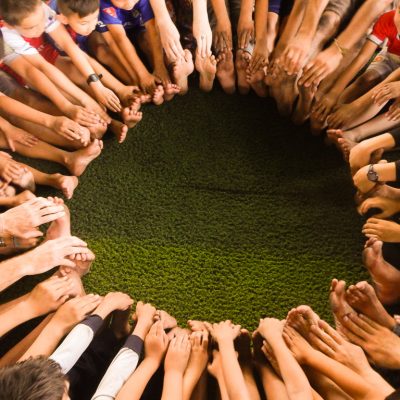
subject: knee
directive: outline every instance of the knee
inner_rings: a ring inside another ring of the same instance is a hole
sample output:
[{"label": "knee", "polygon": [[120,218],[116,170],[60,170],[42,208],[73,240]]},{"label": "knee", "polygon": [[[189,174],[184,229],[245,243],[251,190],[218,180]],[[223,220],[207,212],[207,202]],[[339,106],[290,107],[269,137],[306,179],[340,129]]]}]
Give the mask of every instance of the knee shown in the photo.
[{"label": "knee", "polygon": [[332,34],[336,32],[340,26],[341,20],[340,16],[337,13],[329,11],[327,11],[322,14],[319,24],[318,29],[320,32],[324,32],[327,34]]}]

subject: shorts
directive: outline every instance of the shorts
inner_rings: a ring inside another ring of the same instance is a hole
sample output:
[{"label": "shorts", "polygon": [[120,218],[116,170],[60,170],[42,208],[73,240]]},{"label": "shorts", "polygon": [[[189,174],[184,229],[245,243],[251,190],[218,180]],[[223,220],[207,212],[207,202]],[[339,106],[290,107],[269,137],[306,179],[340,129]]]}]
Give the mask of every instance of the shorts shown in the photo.
[{"label": "shorts", "polygon": [[275,13],[282,17],[284,17],[290,14],[292,7],[293,9],[294,0],[270,0],[268,4],[268,12]]},{"label": "shorts", "polygon": [[17,74],[9,67],[5,64],[1,63],[0,66],[0,92],[12,98],[13,93],[19,88],[25,84],[22,78]]},{"label": "shorts", "polygon": [[395,70],[400,67],[400,56],[395,55],[386,51],[387,50],[383,50],[379,53],[378,53],[366,70],[367,71],[376,71],[381,78],[384,79],[389,75]]},{"label": "shorts", "polygon": [[137,41],[138,36],[147,31],[144,25],[136,25],[134,26],[125,31],[127,36],[133,44],[134,43]]}]

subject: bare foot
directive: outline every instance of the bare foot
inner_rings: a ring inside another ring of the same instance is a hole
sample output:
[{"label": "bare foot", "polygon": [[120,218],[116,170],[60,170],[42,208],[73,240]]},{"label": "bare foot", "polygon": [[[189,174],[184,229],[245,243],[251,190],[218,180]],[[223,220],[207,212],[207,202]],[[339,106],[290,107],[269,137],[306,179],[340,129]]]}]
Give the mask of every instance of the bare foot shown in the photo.
[{"label": "bare foot", "polygon": [[217,57],[217,70],[216,75],[221,85],[221,86],[225,93],[230,94],[234,94],[236,89],[235,84],[235,73],[233,61],[233,54],[231,50],[221,51]]},{"label": "bare foot", "polygon": [[[113,133],[119,143],[123,143],[125,141],[128,131],[128,126],[124,123],[120,121],[113,119],[110,124],[109,126],[109,130]],[[128,108],[123,108],[125,109],[122,111],[125,115],[130,112]]]},{"label": "bare foot", "polygon": [[295,75],[289,76],[283,69],[277,68],[276,78],[271,88],[270,92],[275,99],[277,103],[277,107],[279,112],[282,116],[289,116],[292,114],[294,103],[296,99],[298,94],[296,82],[297,76]]},{"label": "bare foot", "polygon": [[70,213],[68,207],[64,203],[62,199],[54,197],[56,198],[51,198],[56,205],[62,205],[64,209],[65,215],[62,217],[57,219],[52,222],[47,230],[46,235],[46,240],[51,240],[63,237],[67,237],[71,236]]},{"label": "bare foot", "polygon": [[154,320],[155,318],[155,321],[161,320],[162,324],[164,330],[172,329],[178,326],[177,324],[177,320],[172,316],[165,311],[163,310],[158,310],[156,314]]},{"label": "bare foot", "polygon": [[361,313],[383,326],[387,327],[389,329],[393,329],[395,323],[394,319],[387,312],[379,300],[373,287],[367,281],[357,282],[357,285],[351,285],[346,292],[346,299],[350,306],[360,313]]},{"label": "bare foot", "polygon": [[296,104],[295,110],[292,117],[292,120],[295,124],[300,125],[304,124],[310,116],[313,103],[318,87],[314,85],[309,85],[311,86],[306,87],[302,85],[298,85],[298,89],[299,95],[298,100]]},{"label": "bare foot", "polygon": [[247,69],[249,65],[250,57],[251,57],[249,53],[241,49],[236,51],[236,56],[235,65],[237,74],[238,84],[238,89],[240,94],[245,95],[249,93],[250,89],[250,85],[247,79]]},{"label": "bare foot", "polygon": [[[125,125],[130,129],[134,128],[142,119],[143,115],[142,112],[138,111],[138,108],[134,105],[131,106],[126,108],[122,111],[122,118]],[[118,142],[121,143],[123,142]]]},{"label": "bare foot", "polygon": [[12,183],[24,190],[28,190],[35,193],[36,187],[33,174],[29,170],[24,168],[23,173],[19,175],[19,177],[15,179],[12,180]]},{"label": "bare foot", "polygon": [[155,105],[159,106],[159,105],[163,104],[164,100],[164,90],[162,85],[158,85],[153,93],[152,97],[152,101]]},{"label": "bare foot", "polygon": [[265,83],[265,75],[264,68],[261,69],[252,74],[248,74],[247,76],[247,80],[251,87],[257,95],[258,96],[263,98],[268,96],[268,88]]},{"label": "bare foot", "polygon": [[75,176],[66,176],[59,173],[54,174],[50,176],[54,182],[52,186],[62,191],[63,195],[68,199],[71,199],[73,195],[74,191],[78,185],[79,181],[77,177]]},{"label": "bare foot", "polygon": [[60,266],[60,270],[65,274],[74,273],[78,274],[79,277],[83,277],[85,275],[90,272],[91,267],[95,259],[94,253],[89,249],[87,253],[77,254],[71,256],[68,258],[75,263],[75,268],[64,266]]},{"label": "bare foot", "polygon": [[341,321],[343,317],[352,312],[354,312],[353,308],[347,303],[346,298],[346,281],[338,281],[337,279],[333,279],[331,284],[329,300],[330,301],[331,309],[334,315],[336,327],[337,332],[343,333],[341,327],[342,329]]},{"label": "bare foot", "polygon": [[400,294],[398,289],[400,285],[400,271],[384,260],[382,253],[382,247],[383,243],[381,241],[372,238],[367,241],[366,247],[363,252],[363,261],[371,276],[374,283],[376,293],[379,300],[384,304],[392,304],[400,300]]},{"label": "bare foot", "polygon": [[358,191],[355,196],[355,201],[357,205],[359,205],[369,198],[374,197],[380,197],[389,199],[395,201],[400,201],[400,189],[395,188],[384,184],[379,184],[374,187],[370,192],[366,193],[362,193]]},{"label": "bare foot", "polygon": [[184,57],[181,57],[177,62],[172,65],[172,75],[174,83],[180,87],[180,91],[179,94],[183,95],[188,92],[188,76],[193,72],[194,68],[192,55],[189,50],[185,49],[184,51],[185,53]]},{"label": "bare foot", "polygon": [[302,305],[289,311],[286,320],[286,325],[291,327],[298,331],[303,337],[308,338],[311,326],[318,325],[319,317],[308,305]]},{"label": "bare foot", "polygon": [[217,67],[217,62],[214,55],[205,57],[201,57],[200,53],[196,53],[195,66],[197,71],[199,72],[200,76],[199,86],[202,91],[208,92],[212,90],[214,81],[216,75]]},{"label": "bare foot", "polygon": [[167,101],[169,101],[173,99],[176,94],[179,94],[180,90],[180,88],[179,86],[175,84],[170,83],[164,86],[164,99]]},{"label": "bare foot", "polygon": [[188,324],[190,328],[193,332],[206,330],[207,329],[205,324],[203,321],[195,320],[188,320]]},{"label": "bare foot", "polygon": [[68,154],[65,161],[66,166],[72,174],[79,177],[83,174],[87,167],[93,160],[99,156],[102,150],[103,146],[103,142],[98,139],[94,139],[88,146],[84,148]]},{"label": "bare foot", "polygon": [[27,190],[24,191],[14,196],[13,197],[13,202],[11,206],[11,207],[15,207],[24,203],[27,201],[32,199],[36,197],[31,191]]}]

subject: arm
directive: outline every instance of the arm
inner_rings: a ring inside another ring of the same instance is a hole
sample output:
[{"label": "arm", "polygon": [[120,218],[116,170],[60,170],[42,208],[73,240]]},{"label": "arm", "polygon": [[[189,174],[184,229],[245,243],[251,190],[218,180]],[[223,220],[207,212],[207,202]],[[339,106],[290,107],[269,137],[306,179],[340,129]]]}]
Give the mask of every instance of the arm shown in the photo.
[{"label": "arm", "polygon": [[[52,30],[49,34],[59,47],[65,51],[71,59],[76,68],[79,70],[85,79],[91,75],[95,75],[95,72],[89,61],[87,56],[85,54],[73,40],[66,30],[64,26],[60,24],[56,29]],[[113,111],[116,112],[121,110],[121,106],[118,97],[109,89],[102,84],[101,80],[98,80],[89,84],[98,102]]]},{"label": "arm", "polygon": [[176,27],[172,21],[168,12],[166,5],[165,0],[150,0],[150,3],[153,10],[155,16],[155,20],[159,30],[160,34],[161,41],[167,57],[170,62],[173,62],[184,56],[184,51],[180,42],[180,35]]},{"label": "arm", "polygon": [[91,400],[108,400],[115,399],[118,393],[131,374],[135,371],[143,348],[144,340],[152,325],[156,309],[149,304],[137,303],[136,312],[138,320],[134,330],[127,340],[122,348],[115,357],[111,363]]},{"label": "arm", "polygon": [[214,47],[217,53],[221,51],[228,50],[228,51],[232,50],[233,45],[232,40],[232,32],[231,23],[229,18],[229,14],[224,0],[211,0],[211,2],[217,22],[216,26],[213,33],[213,41]]},{"label": "arm", "polygon": [[252,55],[250,64],[249,69],[251,73],[255,73],[262,68],[268,63],[269,55],[268,45],[267,38],[267,30],[268,8],[268,0],[257,0],[255,6],[255,47]]},{"label": "arm", "polygon": [[193,6],[193,36],[195,37],[197,44],[197,52],[204,58],[211,55],[212,39],[212,33],[209,21],[207,7],[207,1],[203,0],[192,0]]},{"label": "arm", "polygon": [[[249,45],[250,41],[254,39],[254,31],[253,14],[254,0],[241,0],[240,12],[237,29],[238,43],[238,49],[244,49]],[[262,10],[266,15],[268,11],[268,7],[264,10]],[[261,0],[264,1],[269,1],[267,0]]]}]

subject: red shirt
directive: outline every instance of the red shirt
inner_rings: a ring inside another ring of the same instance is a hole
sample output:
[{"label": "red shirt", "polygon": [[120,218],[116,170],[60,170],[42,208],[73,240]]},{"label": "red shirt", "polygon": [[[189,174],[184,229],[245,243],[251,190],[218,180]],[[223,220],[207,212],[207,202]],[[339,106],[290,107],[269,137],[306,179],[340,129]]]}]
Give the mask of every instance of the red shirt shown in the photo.
[{"label": "red shirt", "polygon": [[396,55],[400,57],[400,42],[399,33],[394,22],[394,17],[397,9],[386,13],[381,16],[375,24],[372,33],[367,38],[379,46],[381,46],[387,38],[387,44],[388,52]]}]

